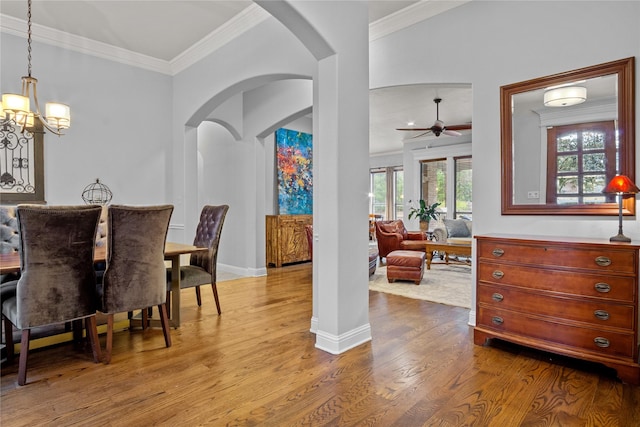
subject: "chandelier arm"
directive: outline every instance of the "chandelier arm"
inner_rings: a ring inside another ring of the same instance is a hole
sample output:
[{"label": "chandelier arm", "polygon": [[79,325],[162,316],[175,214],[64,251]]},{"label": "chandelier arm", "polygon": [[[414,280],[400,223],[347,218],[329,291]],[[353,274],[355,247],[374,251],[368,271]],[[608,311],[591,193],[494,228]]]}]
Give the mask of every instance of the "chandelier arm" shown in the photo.
[{"label": "chandelier arm", "polygon": [[49,125],[47,121],[41,116],[39,116],[40,121],[43,127],[47,129],[50,132],[58,136],[60,136],[64,135],[61,131],[57,130]]},{"label": "chandelier arm", "polygon": [[[37,79],[32,76],[32,24],[31,20],[32,16],[32,0],[28,0],[27,27],[27,75],[22,77],[22,99],[16,95],[9,94],[12,100],[10,109],[4,104],[5,94],[2,95],[2,108],[5,112],[4,117],[0,117],[0,124],[4,125],[11,119],[21,126],[23,134],[30,127],[34,125],[34,119],[37,117],[44,129],[54,134],[59,136],[63,135],[61,129],[70,128],[70,110],[68,106],[60,103],[48,103],[46,106],[46,113],[52,116],[52,120],[56,122],[57,126],[52,125],[42,113],[39,105],[39,101],[37,95]],[[30,104],[31,94],[33,95],[35,113],[31,110]],[[52,110],[48,111],[50,106],[52,106]]]}]

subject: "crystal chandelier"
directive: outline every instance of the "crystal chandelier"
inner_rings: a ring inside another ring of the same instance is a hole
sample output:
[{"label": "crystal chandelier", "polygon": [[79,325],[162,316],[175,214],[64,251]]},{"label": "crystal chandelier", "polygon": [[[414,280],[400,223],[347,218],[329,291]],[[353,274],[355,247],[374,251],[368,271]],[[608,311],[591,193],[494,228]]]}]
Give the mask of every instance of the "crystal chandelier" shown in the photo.
[{"label": "crystal chandelier", "polygon": [[[22,132],[32,129],[35,123],[35,118],[37,118],[47,130],[57,135],[62,135],[61,131],[70,127],[70,109],[68,105],[51,102],[45,104],[45,115],[42,114],[40,108],[37,96],[37,79],[32,77],[31,68],[31,45],[32,41],[31,22],[31,0],[28,0],[28,12],[27,19],[28,29],[27,34],[28,56],[28,75],[22,77],[22,90],[20,95],[9,93],[2,94],[1,117],[2,115],[1,124],[3,125],[14,122],[22,128]],[[34,106],[35,110],[31,111],[31,104]]]}]

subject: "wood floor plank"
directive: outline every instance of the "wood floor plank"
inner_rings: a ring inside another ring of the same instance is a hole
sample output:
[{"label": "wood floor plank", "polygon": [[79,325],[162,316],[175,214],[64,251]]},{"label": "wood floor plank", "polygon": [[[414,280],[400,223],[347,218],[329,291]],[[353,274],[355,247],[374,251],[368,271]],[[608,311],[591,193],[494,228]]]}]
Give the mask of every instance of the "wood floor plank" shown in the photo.
[{"label": "wood floor plank", "polygon": [[473,345],[473,328],[467,324],[470,310],[370,291],[370,316],[373,340],[337,356],[315,349],[315,335],[309,331],[312,306],[310,263],[270,270],[267,277],[239,279],[218,284],[223,314],[218,317],[210,288],[203,288],[203,306],[197,307],[193,290],[183,290],[182,327],[171,330],[173,345],[166,349],[161,329],[123,331],[115,334],[112,364],[93,364],[90,351],[66,345],[36,350],[31,354],[26,387],[16,386],[17,365],[3,365],[0,380],[1,426],[57,425],[123,425],[358,426],[484,425],[511,426],[627,426],[640,425],[640,388],[620,383],[610,371],[567,358],[561,358],[499,341],[483,346]]}]

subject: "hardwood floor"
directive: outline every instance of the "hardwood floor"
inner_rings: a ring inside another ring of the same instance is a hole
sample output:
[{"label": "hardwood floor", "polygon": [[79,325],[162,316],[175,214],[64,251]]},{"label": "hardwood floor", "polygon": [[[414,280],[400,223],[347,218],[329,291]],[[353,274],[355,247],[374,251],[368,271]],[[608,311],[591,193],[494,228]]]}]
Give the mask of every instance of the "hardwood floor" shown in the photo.
[{"label": "hardwood floor", "polygon": [[370,292],[370,318],[373,340],[341,355],[332,355],[314,348],[315,337],[309,330],[311,311],[311,264],[269,270],[268,277],[241,279],[218,284],[223,312],[218,318],[210,288],[203,289],[203,307],[197,308],[193,289],[183,290],[182,327],[172,331],[173,347],[165,348],[161,329],[116,333],[111,365],[93,364],[89,350],[77,352],[71,344],[34,351],[31,355],[26,387],[16,385],[17,363],[3,367],[1,381],[1,426],[47,425],[138,426],[160,425],[183,426],[205,425],[276,426],[361,426],[640,426],[640,388],[621,384],[609,369],[499,342],[483,347],[473,345],[472,328],[467,325],[469,310],[375,292]]}]

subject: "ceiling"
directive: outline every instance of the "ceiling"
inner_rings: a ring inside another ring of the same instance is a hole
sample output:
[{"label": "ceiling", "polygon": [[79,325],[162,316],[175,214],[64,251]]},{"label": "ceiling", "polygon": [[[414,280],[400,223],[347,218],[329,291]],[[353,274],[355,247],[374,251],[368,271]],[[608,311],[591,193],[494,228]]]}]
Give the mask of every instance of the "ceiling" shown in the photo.
[{"label": "ceiling", "polygon": [[[38,40],[36,30],[39,26],[104,44],[163,61],[174,61],[203,39],[210,36],[258,7],[251,1],[240,0],[224,1],[219,0],[205,1],[152,0],[130,1],[108,0],[75,0],[69,1],[47,0],[33,0],[32,11],[32,21],[34,25],[34,40]],[[406,127],[409,120],[415,121],[416,126],[425,127],[431,126],[437,114],[433,99],[437,96],[443,99],[440,105],[440,119],[449,124],[460,124],[471,122],[471,86],[453,85],[413,85],[371,90],[370,103],[370,153],[376,154],[402,151],[403,139],[412,133],[395,131],[396,127]],[[390,32],[399,29],[398,22],[403,22],[407,26],[467,1],[451,1],[445,7],[443,2],[423,1],[374,0],[369,2],[370,33],[389,23]],[[0,14],[25,21],[27,13],[27,2],[23,0],[1,0]],[[426,136],[421,139],[436,137]]]}]

